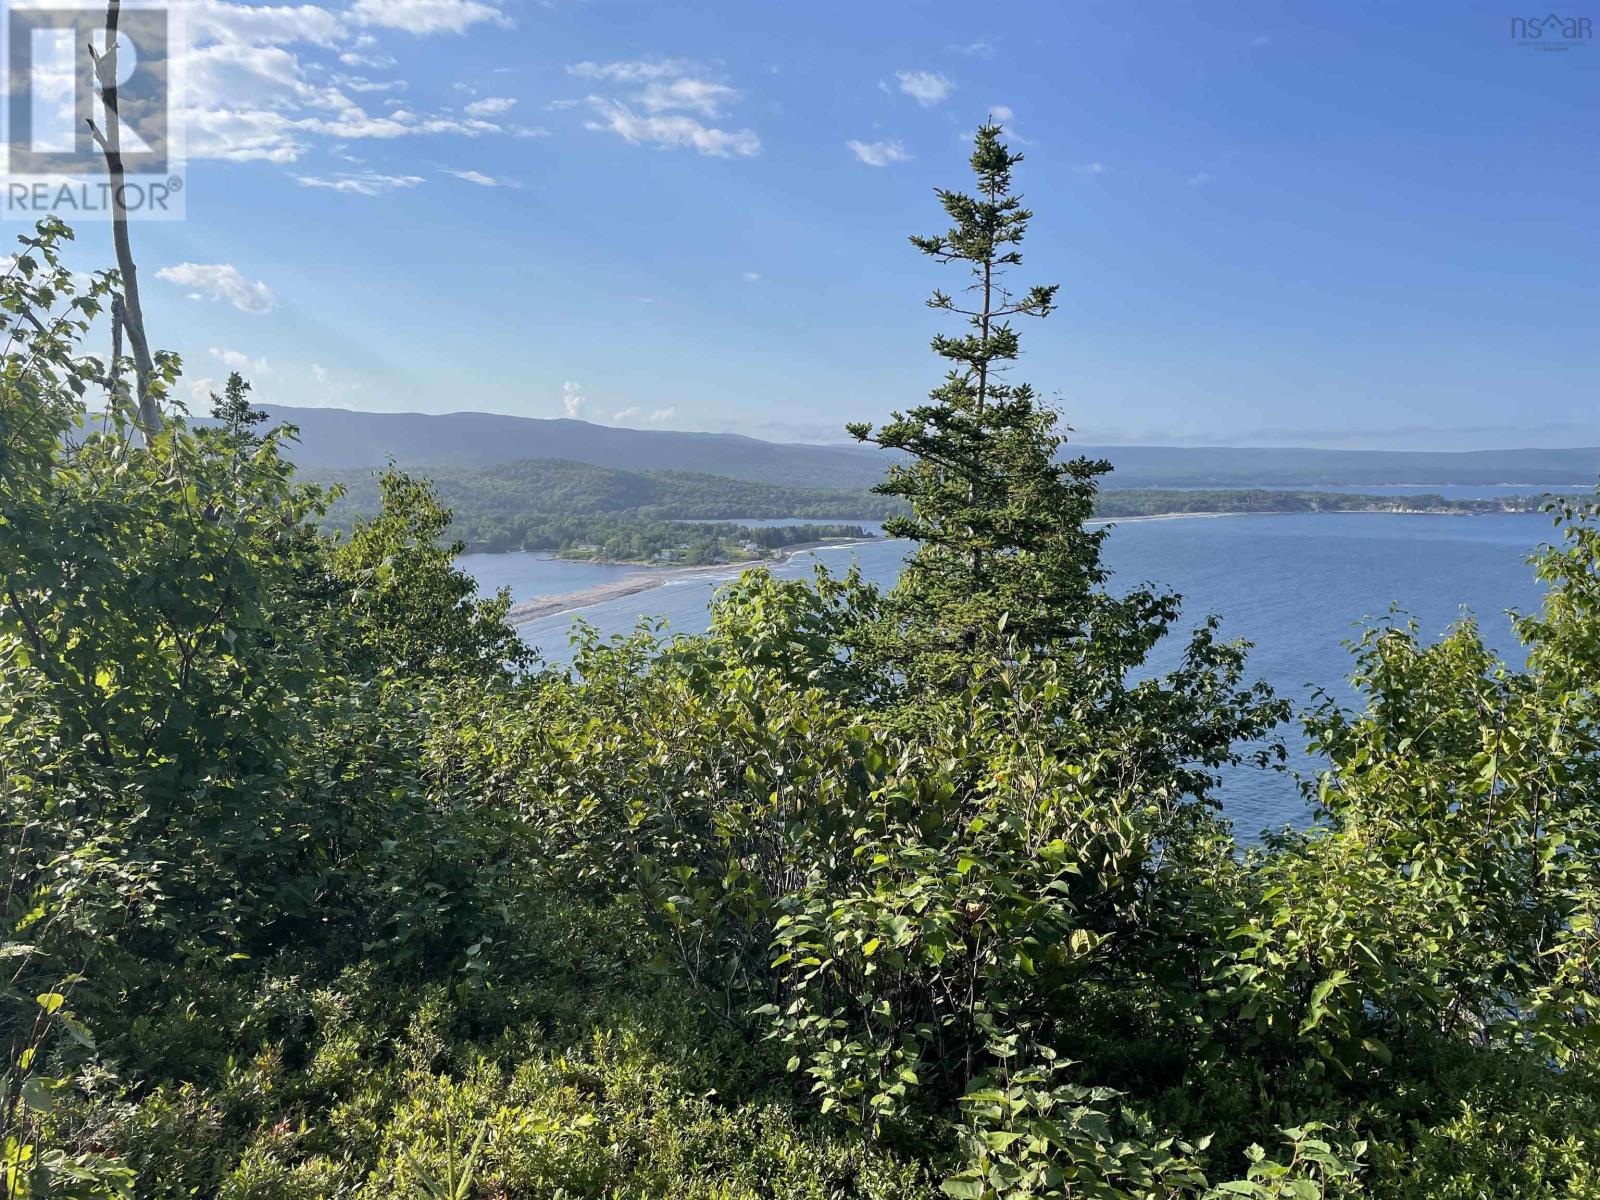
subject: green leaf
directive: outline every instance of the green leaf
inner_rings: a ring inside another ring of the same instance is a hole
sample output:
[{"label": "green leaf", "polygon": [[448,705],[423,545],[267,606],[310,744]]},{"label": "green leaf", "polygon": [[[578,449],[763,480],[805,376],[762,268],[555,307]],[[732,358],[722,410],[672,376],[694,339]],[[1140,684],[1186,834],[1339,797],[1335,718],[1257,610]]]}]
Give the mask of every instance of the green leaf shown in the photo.
[{"label": "green leaf", "polygon": [[958,1200],[983,1200],[985,1188],[981,1180],[965,1176],[958,1176],[943,1181],[940,1186],[942,1192]]},{"label": "green leaf", "polygon": [[55,1103],[54,1093],[64,1085],[63,1081],[40,1076],[32,1076],[22,1082],[20,1095],[24,1103],[35,1112],[47,1113],[53,1110]]}]

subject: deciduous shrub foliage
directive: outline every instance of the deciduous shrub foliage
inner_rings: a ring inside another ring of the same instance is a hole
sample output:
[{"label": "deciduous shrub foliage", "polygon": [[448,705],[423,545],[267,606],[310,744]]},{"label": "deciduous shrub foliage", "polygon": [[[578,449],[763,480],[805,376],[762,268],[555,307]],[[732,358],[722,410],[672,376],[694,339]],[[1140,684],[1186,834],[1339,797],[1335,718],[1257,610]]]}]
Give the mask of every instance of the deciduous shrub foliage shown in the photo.
[{"label": "deciduous shrub foliage", "polygon": [[[752,571],[722,590],[706,635],[674,638],[652,627],[611,643],[584,629],[572,669],[543,669],[452,564],[448,514],[426,482],[388,472],[382,514],[336,536],[317,532],[329,495],[298,482],[285,456],[293,431],[258,429],[234,386],[221,425],[194,427],[175,411],[148,443],[130,425],[131,400],[84,346],[116,277],[80,289],[58,258],[67,230],[48,224],[27,240],[0,293],[10,339],[0,371],[0,917],[0,1167],[6,1196],[429,1197],[1543,1197],[1600,1195],[1597,1057],[1600,506],[1568,505],[1535,563],[1549,599],[1518,622],[1526,668],[1500,664],[1467,622],[1433,645],[1397,618],[1355,647],[1356,709],[1329,701],[1301,716],[1330,765],[1309,787],[1316,822],[1242,845],[1212,800],[1216,773],[1265,743],[1287,708],[1248,678],[1245,652],[1203,621],[1165,676],[1144,664],[1180,617],[1175,595],[1107,590],[1098,535],[1083,531],[1098,466],[1058,462],[1056,419],[998,373],[1018,349],[989,295],[970,335],[938,343],[954,369],[934,398],[877,433],[915,456],[895,481],[920,543],[905,585],[885,596],[853,575],[793,583]],[[1014,157],[991,127],[978,135],[979,196],[944,195],[955,229],[922,248],[974,264],[992,287],[1028,218],[1008,190]],[[1044,313],[1053,293],[1037,288],[1016,315]]]}]

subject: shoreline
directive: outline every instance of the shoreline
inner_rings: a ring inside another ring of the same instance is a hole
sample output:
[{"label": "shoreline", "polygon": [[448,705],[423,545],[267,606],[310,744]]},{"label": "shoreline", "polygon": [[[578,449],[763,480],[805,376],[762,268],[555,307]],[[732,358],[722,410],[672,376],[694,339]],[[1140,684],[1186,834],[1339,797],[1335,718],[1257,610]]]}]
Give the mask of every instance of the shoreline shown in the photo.
[{"label": "shoreline", "polygon": [[[775,557],[729,563],[659,568],[569,592],[537,596],[511,606],[505,618],[507,624],[515,626],[568,612],[579,610],[655,589],[675,580],[723,574],[731,579],[746,570],[786,564],[797,554],[820,549],[845,549],[886,539],[872,538],[807,543],[786,547]],[[571,560],[589,562],[602,562],[607,560]]]}]

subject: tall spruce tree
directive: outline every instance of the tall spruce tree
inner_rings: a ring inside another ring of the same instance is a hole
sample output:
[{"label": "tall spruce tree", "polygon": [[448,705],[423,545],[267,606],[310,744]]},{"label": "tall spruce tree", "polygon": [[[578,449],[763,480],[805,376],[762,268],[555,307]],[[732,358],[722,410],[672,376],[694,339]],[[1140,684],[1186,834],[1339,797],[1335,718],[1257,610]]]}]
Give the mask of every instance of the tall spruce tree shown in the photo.
[{"label": "tall spruce tree", "polygon": [[876,492],[909,500],[913,515],[885,522],[886,532],[918,543],[887,606],[887,619],[872,641],[912,684],[943,689],[966,686],[974,660],[1002,644],[1055,653],[1084,642],[1095,610],[1110,603],[1098,589],[1107,577],[1098,556],[1104,532],[1085,527],[1095,508],[1096,478],[1110,470],[1108,463],[1058,455],[1065,440],[1054,411],[1039,402],[1031,386],[1007,378],[1020,349],[1012,318],[1049,315],[1058,286],[1034,286],[1019,294],[1006,285],[1009,271],[1021,263],[1020,245],[1032,215],[1011,191],[1012,169],[1023,159],[1001,140],[1002,128],[989,122],[978,130],[971,165],[977,180],[977,195],[941,189],[937,194],[952,223],[945,234],[910,239],[920,251],[942,264],[965,268],[971,281],[955,295],[936,289],[928,306],[966,319],[966,333],[935,336],[931,346],[951,367],[926,403],[894,416],[877,431],[864,422],[848,426],[853,437],[910,455],[910,461],[893,467]]},{"label": "tall spruce tree", "polygon": [[231,438],[248,447],[259,445],[262,439],[254,428],[268,419],[268,414],[251,406],[248,397],[252,387],[238,371],[232,371],[226,381],[224,393],[219,396],[216,392],[209,393],[212,404],[211,417],[217,421]]}]

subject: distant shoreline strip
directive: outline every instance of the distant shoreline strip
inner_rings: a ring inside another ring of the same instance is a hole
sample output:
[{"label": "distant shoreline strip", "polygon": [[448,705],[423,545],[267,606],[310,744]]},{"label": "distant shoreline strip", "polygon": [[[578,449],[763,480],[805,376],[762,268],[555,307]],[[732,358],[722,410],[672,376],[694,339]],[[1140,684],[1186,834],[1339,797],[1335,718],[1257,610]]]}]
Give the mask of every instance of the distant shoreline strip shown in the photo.
[{"label": "distant shoreline strip", "polygon": [[640,573],[566,593],[539,596],[511,606],[505,620],[514,627],[550,616],[591,607],[660,587],[672,580],[721,575],[731,579],[746,570],[786,563],[798,553],[821,549],[846,549],[883,539],[855,539],[844,541],[814,542],[788,547],[777,557],[746,562],[663,569],[648,574]]}]

